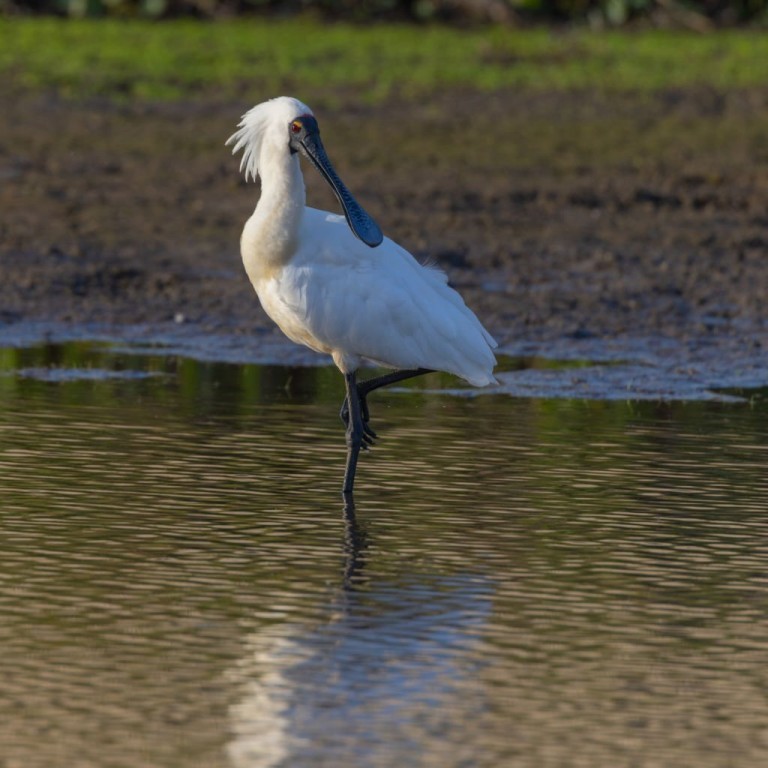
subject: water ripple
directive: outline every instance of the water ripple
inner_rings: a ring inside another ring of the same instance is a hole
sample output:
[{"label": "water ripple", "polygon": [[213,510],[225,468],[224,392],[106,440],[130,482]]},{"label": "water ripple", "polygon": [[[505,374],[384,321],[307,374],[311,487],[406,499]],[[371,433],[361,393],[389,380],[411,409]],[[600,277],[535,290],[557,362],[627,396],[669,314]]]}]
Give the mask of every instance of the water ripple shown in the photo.
[{"label": "water ripple", "polygon": [[[201,367],[196,373],[125,381],[23,381],[4,393],[0,422],[0,522],[4,534],[0,576],[0,742],[8,765],[305,767],[474,766],[754,766],[768,758],[768,639],[768,474],[768,413],[762,406],[716,404],[664,405],[482,398],[472,401],[389,392],[370,402],[382,444],[361,460],[355,518],[346,517],[338,491],[344,460],[343,436],[337,415],[341,388],[316,371],[315,390],[294,371],[230,371]],[[288,379],[302,395],[285,395]]]}]

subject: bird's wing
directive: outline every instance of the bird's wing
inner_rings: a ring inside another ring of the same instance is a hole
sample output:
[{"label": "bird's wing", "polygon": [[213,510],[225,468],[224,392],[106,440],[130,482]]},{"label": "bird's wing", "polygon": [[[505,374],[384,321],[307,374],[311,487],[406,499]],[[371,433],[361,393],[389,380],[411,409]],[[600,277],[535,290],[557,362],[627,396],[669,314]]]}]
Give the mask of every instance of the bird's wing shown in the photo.
[{"label": "bird's wing", "polygon": [[312,335],[323,347],[368,359],[386,366],[401,369],[422,367],[448,371],[479,385],[491,383],[495,359],[492,352],[495,342],[457,292],[448,285],[446,276],[439,270],[419,264],[409,253],[387,238],[376,248],[369,248],[352,236],[342,219],[325,214],[325,227],[312,226],[312,241],[306,240],[291,265],[285,268],[281,277],[281,294]]}]

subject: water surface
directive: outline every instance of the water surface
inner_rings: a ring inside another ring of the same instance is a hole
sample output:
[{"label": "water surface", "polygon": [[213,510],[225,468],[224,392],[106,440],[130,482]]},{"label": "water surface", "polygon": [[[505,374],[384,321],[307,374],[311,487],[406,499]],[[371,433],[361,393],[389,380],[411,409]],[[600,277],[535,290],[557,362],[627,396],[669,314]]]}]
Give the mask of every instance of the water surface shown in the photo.
[{"label": "water surface", "polygon": [[738,392],[739,402],[660,403],[495,397],[469,399],[423,393],[452,383],[435,375],[405,392],[378,393],[370,398],[381,445],[360,460],[354,520],[345,516],[339,492],[344,462],[343,432],[337,414],[343,390],[333,369],[205,364],[155,351],[80,344],[0,351],[0,618],[0,756],[8,766],[305,768],[563,766],[756,766],[768,760],[768,416],[765,392]]}]

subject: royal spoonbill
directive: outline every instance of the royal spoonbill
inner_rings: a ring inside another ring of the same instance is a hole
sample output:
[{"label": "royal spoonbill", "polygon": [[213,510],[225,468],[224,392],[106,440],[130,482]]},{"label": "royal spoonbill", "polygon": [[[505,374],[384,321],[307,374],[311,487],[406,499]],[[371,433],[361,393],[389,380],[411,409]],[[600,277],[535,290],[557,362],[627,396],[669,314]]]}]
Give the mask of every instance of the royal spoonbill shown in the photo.
[{"label": "royal spoonbill", "polygon": [[[421,264],[409,253],[384,235],[369,214],[360,206],[334,170],[321,141],[317,121],[308,106],[292,97],[279,97],[257,105],[244,114],[236,132],[227,140],[235,153],[243,151],[240,168],[246,179],[261,179],[261,193],[254,212],[245,225],[241,238],[241,255],[248,276],[266,313],[291,340],[330,355],[346,380],[346,396],[340,415],[346,426],[347,460],[343,488],[344,494],[352,494],[359,452],[373,443],[376,434],[369,424],[367,394],[380,387],[434,370],[450,372],[478,387],[494,383],[495,342],[439,269]],[[308,207],[299,159],[303,154],[332,187],[345,216]],[[395,371],[357,383],[356,373],[364,359]]]}]

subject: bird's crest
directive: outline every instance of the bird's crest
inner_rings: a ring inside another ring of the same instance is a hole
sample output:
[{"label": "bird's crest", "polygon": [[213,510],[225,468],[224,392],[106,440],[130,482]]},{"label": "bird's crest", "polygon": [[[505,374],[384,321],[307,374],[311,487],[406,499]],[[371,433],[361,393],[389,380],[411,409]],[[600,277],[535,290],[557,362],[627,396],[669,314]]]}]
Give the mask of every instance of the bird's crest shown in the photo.
[{"label": "bird's crest", "polygon": [[282,96],[257,105],[243,115],[236,132],[226,141],[225,145],[234,144],[232,154],[243,151],[240,167],[240,171],[244,173],[246,180],[256,180],[259,172],[259,161],[264,138],[271,131],[280,131],[277,135],[279,141],[283,135],[287,143],[287,127],[291,120],[303,115],[312,115],[312,111],[304,104],[295,98]]}]

